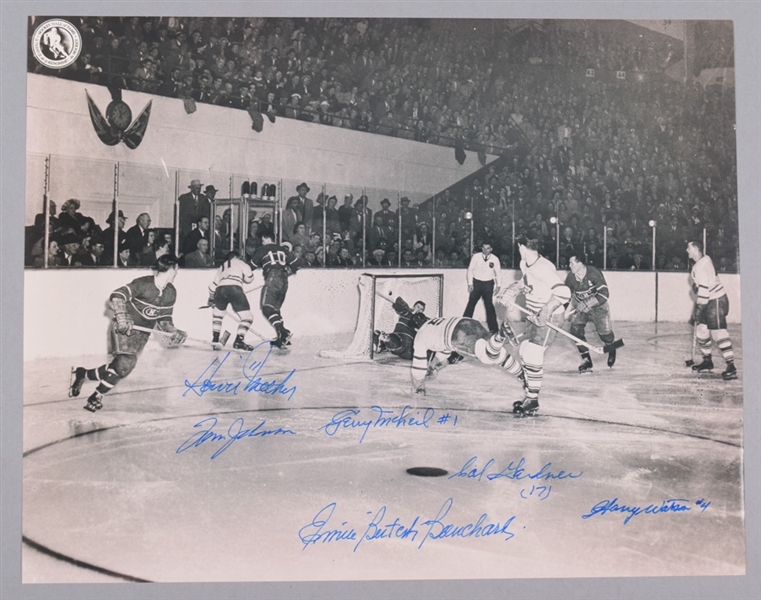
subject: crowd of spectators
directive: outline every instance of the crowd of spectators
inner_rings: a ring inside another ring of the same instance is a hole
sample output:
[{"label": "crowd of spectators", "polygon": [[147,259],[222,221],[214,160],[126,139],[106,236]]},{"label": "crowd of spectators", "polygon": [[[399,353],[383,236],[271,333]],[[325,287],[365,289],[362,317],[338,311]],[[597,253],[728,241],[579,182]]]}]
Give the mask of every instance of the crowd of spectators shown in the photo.
[{"label": "crowd of spectators", "polygon": [[[737,270],[737,203],[733,89],[704,89],[670,79],[662,73],[682,58],[682,47],[665,36],[625,36],[625,29],[602,22],[524,24],[510,32],[497,21],[489,32],[433,26],[430,21],[389,19],[131,18],[86,18],[73,20],[85,37],[79,62],[59,75],[228,107],[260,111],[270,118],[294,118],[436,143],[459,141],[500,149],[501,159],[424,204],[367,212],[362,235],[361,198],[324,198],[288,200],[283,212],[283,239],[295,238],[295,247],[308,265],[344,266],[365,263],[412,266],[463,266],[469,259],[472,227],[476,240],[489,239],[505,265],[515,264],[511,243],[513,229],[539,237],[546,255],[554,259],[560,234],[560,267],[564,267],[571,252],[585,251],[591,263],[602,265],[604,239],[608,268],[651,268],[651,219],[657,223],[657,269],[686,269],[685,240],[707,231],[708,249],[720,270]],[[586,76],[589,69],[629,72],[626,80]],[[515,126],[528,144],[515,145]],[[713,41],[724,48],[732,39]],[[324,209],[328,226],[321,226]]]}]

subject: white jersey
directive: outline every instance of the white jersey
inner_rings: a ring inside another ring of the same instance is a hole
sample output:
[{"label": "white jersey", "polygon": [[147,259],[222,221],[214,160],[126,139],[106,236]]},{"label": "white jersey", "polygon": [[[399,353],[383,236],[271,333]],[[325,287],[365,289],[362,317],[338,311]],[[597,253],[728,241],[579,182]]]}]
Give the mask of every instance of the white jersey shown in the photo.
[{"label": "white jersey", "polygon": [[418,354],[417,349],[421,350],[420,354],[424,356],[427,351],[442,352],[453,352],[455,349],[452,344],[452,334],[456,326],[464,317],[454,317],[452,318],[438,318],[428,321],[421,326],[415,337],[415,342],[414,346],[416,350],[415,354]]},{"label": "white jersey", "polygon": [[218,269],[212,282],[209,287],[210,293],[214,293],[217,287],[224,286],[238,286],[242,287],[253,282],[254,277],[254,273],[250,265],[238,257],[234,257],[224,262]]},{"label": "white jersey", "polygon": [[694,265],[691,271],[691,278],[697,289],[697,304],[707,304],[709,300],[719,299],[726,293],[715,271],[711,258],[705,254]]},{"label": "white jersey", "polygon": [[524,259],[520,263],[520,268],[523,275],[523,280],[526,308],[538,314],[554,295],[564,304],[570,300],[571,292],[557,273],[554,265],[547,259],[539,255],[535,261],[529,266]]},{"label": "white jersey", "polygon": [[452,318],[438,318],[428,321],[421,326],[415,337],[413,349],[412,374],[413,380],[422,381],[426,373],[428,361],[427,351],[451,353],[455,351],[452,341],[453,332],[458,323],[463,320],[463,317],[454,317]]},{"label": "white jersey", "polygon": [[472,256],[466,275],[467,285],[473,285],[473,279],[484,281],[495,281],[495,286],[499,286],[500,262],[498,257],[492,254],[487,257],[481,251]]}]

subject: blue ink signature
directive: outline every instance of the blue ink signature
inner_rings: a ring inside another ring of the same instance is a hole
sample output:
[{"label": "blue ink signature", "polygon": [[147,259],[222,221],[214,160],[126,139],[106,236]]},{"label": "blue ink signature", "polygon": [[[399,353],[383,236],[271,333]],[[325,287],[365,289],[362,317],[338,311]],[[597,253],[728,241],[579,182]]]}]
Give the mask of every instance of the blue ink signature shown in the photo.
[{"label": "blue ink signature", "polygon": [[[582,515],[582,519],[588,519],[596,515],[603,515],[607,513],[622,513],[627,515],[623,521],[626,526],[632,518],[641,514],[653,514],[676,513],[691,511],[692,507],[688,506],[689,500],[680,498],[663,500],[660,504],[650,504],[645,507],[620,504],[618,498],[610,500],[603,500],[594,505],[590,512],[586,515]],[[696,506],[701,509],[701,513],[705,511],[711,503],[701,499],[695,502]]]},{"label": "blue ink signature", "polygon": [[[245,357],[238,355],[243,360],[242,369],[242,374],[245,380],[215,382],[213,379],[231,355],[228,351],[223,358],[215,357],[194,382],[184,381],[186,389],[183,393],[183,397],[192,392],[199,397],[208,392],[215,392],[227,394],[238,395],[239,391],[247,393],[253,392],[273,396],[286,396],[289,402],[298,390],[296,384],[290,387],[286,385],[297,370],[293,369],[280,383],[276,379],[266,380],[261,371],[272,352],[272,348],[269,342],[262,342],[251,350]],[[267,351],[266,355],[260,360],[254,360],[254,354],[261,348]]]},{"label": "blue ink signature", "polygon": [[490,523],[488,513],[483,513],[473,522],[462,524],[446,523],[445,519],[453,505],[453,498],[448,498],[442,505],[433,519],[424,520],[418,515],[407,525],[397,517],[386,522],[387,507],[383,506],[374,513],[370,511],[366,513],[373,516],[361,536],[354,527],[348,526],[348,521],[342,521],[340,527],[336,528],[328,525],[337,507],[337,503],[333,502],[320,509],[308,524],[300,528],[298,534],[304,550],[319,543],[324,544],[343,541],[355,542],[352,552],[356,552],[363,542],[387,539],[400,539],[415,542],[419,536],[421,540],[416,548],[421,549],[427,540],[437,540],[449,538],[485,538],[491,536],[504,536],[504,541],[508,541],[516,535],[508,529],[516,519],[515,514],[503,522],[495,521]]},{"label": "blue ink signature", "polygon": [[538,471],[532,472],[524,468],[527,461],[523,457],[516,463],[512,461],[499,472],[489,472],[495,463],[495,459],[491,458],[479,469],[477,465],[478,457],[473,455],[458,472],[450,475],[448,479],[456,478],[463,478],[492,481],[500,479],[517,480],[532,480],[544,481],[570,479],[577,479],[583,475],[583,471],[576,473],[563,470],[552,471],[552,462],[547,463]]},{"label": "blue ink signature", "polygon": [[535,495],[542,501],[548,498],[552,490],[552,486],[536,486],[532,485],[530,490],[527,488],[521,489],[520,494],[520,498],[527,499]]},{"label": "blue ink signature", "polygon": [[207,428],[193,434],[178,447],[175,454],[179,454],[189,449],[198,447],[208,442],[226,442],[212,454],[211,461],[226,451],[235,441],[245,438],[287,435],[297,435],[293,430],[279,428],[269,430],[264,428],[266,421],[262,421],[254,429],[244,429],[244,419],[239,417],[230,424],[226,435],[215,432],[213,428],[217,423],[217,418],[209,417],[197,423],[192,427],[197,428],[205,427]]},{"label": "blue ink signature", "polygon": [[428,429],[434,424],[444,425],[449,423],[451,418],[453,427],[457,425],[457,416],[453,417],[447,412],[434,421],[435,412],[434,408],[428,408],[422,413],[418,410],[413,413],[412,406],[406,405],[398,415],[394,410],[384,409],[376,405],[369,407],[374,416],[364,419],[358,418],[363,409],[344,409],[334,414],[329,422],[317,429],[324,432],[331,438],[343,429],[360,429],[362,433],[359,441],[360,445],[370,429],[391,428],[419,428]]}]

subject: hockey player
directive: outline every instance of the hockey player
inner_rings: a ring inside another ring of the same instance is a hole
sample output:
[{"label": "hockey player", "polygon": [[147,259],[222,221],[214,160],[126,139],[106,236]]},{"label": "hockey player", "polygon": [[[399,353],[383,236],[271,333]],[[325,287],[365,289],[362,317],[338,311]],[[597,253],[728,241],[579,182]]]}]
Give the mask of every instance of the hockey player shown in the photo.
[{"label": "hockey player", "polygon": [[[588,321],[592,319],[600,339],[606,344],[612,344],[615,338],[612,328],[608,301],[609,297],[609,290],[604,276],[595,266],[586,265],[584,256],[575,255],[569,258],[570,273],[566,277],[565,284],[572,292],[571,302],[565,313],[566,320],[570,320],[570,333],[585,342],[585,328]],[[577,347],[582,359],[582,363],[579,367],[579,373],[591,373],[593,365],[588,347],[577,343]],[[612,368],[616,360],[616,348],[612,347],[608,352],[607,365]]]},{"label": "hockey player", "polygon": [[538,253],[538,240],[520,236],[517,241],[521,258],[520,267],[522,279],[509,286],[507,293],[509,298],[521,293],[525,296],[526,308],[534,314],[528,317],[528,324],[519,348],[520,362],[510,355],[502,365],[508,372],[524,380],[525,400],[513,402],[513,412],[518,416],[533,415],[539,408],[538,398],[542,385],[545,349],[554,341],[555,332],[547,323],[560,326],[564,319],[564,307],[570,300],[571,292],[561,279],[552,263]]},{"label": "hockey player", "polygon": [[732,344],[727,331],[726,318],[729,311],[729,301],[723,286],[716,274],[711,258],[703,253],[702,243],[695,241],[690,241],[687,246],[688,257],[694,261],[691,273],[693,288],[697,296],[690,322],[696,325],[696,336],[703,358],[701,364],[693,365],[692,370],[699,373],[713,370],[712,352],[712,339],[719,348],[727,366],[722,374],[723,380],[737,379],[737,370],[735,365]]},{"label": "hockey player", "polygon": [[254,348],[243,340],[253,322],[253,314],[247,297],[242,286],[251,284],[254,278],[254,274],[251,266],[234,252],[230,252],[223,263],[218,269],[212,282],[209,286],[209,294],[208,305],[212,307],[212,345],[217,349],[221,348],[220,337],[222,322],[229,305],[237,315],[239,322],[233,348],[244,351],[250,351]]},{"label": "hockey player", "polygon": [[396,356],[408,360],[413,358],[413,342],[419,329],[428,319],[424,313],[426,306],[424,302],[420,301],[415,302],[412,308],[399,296],[392,305],[399,318],[393,332],[389,334],[382,331],[376,331],[375,335],[378,351],[382,352],[386,349]]},{"label": "hockey player", "polygon": [[272,341],[272,345],[281,349],[290,344],[292,333],[285,328],[280,310],[284,302],[288,288],[288,277],[294,270],[295,259],[291,253],[290,242],[283,245],[276,245],[272,232],[264,232],[262,236],[262,244],[254,253],[251,260],[253,266],[262,268],[265,281],[261,294],[260,301],[261,311],[271,324],[277,333],[276,339]]},{"label": "hockey player", "polygon": [[177,275],[177,259],[172,255],[162,255],[154,267],[154,274],[138,278],[112,292],[109,301],[113,314],[113,321],[111,325],[112,361],[97,368],[89,369],[78,367],[73,372],[74,377],[70,389],[70,395],[74,397],[79,395],[85,380],[98,381],[98,386],[83,407],[91,413],[101,409],[103,396],[134,369],[139,355],[151,335],[147,332],[132,330],[135,325],[171,333],[170,343],[175,346],[182,344],[187,338],[186,333],[175,327],[172,318],[173,309],[176,298],[176,290],[172,283]]},{"label": "hockey player", "polygon": [[[484,328],[481,323],[471,318],[463,317],[436,318],[426,322],[420,327],[414,340],[411,373],[413,391],[417,394],[425,395],[425,379],[434,379],[438,371],[449,363],[448,357],[454,352],[475,357],[485,365],[504,365],[510,357],[504,346],[506,339],[515,344],[515,336],[508,323],[504,322],[497,333],[492,334]],[[520,369],[513,374],[520,378]],[[433,354],[429,360],[429,353]]]}]

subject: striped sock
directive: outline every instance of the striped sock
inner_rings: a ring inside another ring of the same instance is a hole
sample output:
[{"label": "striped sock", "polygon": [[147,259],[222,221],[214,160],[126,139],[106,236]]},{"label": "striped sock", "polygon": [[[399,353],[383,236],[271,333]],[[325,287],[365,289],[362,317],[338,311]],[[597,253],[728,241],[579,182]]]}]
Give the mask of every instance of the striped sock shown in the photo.
[{"label": "striped sock", "polygon": [[[722,356],[726,362],[734,362],[734,356],[733,349],[731,341],[727,335],[723,335],[720,339],[716,340],[716,343],[722,354]],[[726,331],[721,332],[726,334]]]}]

